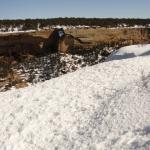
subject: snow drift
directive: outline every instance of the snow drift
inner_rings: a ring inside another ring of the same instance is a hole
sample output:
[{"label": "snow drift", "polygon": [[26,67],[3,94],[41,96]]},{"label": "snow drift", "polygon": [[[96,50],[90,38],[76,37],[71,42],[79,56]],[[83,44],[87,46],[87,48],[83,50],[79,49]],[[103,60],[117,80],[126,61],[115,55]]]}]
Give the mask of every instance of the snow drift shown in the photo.
[{"label": "snow drift", "polygon": [[[0,149],[3,150],[49,150],[57,149],[66,150],[76,150],[80,149],[85,150],[111,150],[113,149],[118,150],[122,149],[126,150],[131,149],[150,149],[150,68],[150,45],[137,46],[133,46],[121,48],[116,54],[116,52],[109,57],[106,62],[90,67],[86,67],[75,72],[41,83],[19,90],[14,89],[0,94]],[[127,57],[132,54],[132,57]]]}]

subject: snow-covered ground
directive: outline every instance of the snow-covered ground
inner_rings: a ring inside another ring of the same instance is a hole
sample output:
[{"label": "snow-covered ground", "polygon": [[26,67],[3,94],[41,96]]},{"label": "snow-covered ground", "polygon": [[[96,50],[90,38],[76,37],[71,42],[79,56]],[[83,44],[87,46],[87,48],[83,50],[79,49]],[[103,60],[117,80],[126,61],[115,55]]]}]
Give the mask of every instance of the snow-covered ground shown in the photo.
[{"label": "snow-covered ground", "polygon": [[35,32],[37,30],[27,30],[25,31],[13,31],[1,32],[0,30],[0,35],[10,34],[23,33],[29,33],[27,32],[31,33],[29,32]]},{"label": "snow-covered ground", "polygon": [[41,83],[18,90],[14,89],[10,91],[0,93],[0,150],[80,150],[127,150],[131,149],[150,150],[150,45],[137,46],[135,45],[122,48],[117,53],[113,53],[107,60],[106,62],[90,67],[86,67],[75,72]]}]

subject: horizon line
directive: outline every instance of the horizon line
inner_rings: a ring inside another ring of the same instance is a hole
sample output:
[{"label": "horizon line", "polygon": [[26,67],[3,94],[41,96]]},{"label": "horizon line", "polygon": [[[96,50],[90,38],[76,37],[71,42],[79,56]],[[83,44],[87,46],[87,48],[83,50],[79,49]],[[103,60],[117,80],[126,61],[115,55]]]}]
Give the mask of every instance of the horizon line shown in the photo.
[{"label": "horizon line", "polygon": [[0,18],[0,20],[25,20],[29,19],[33,20],[40,19],[38,20],[42,19],[46,19],[44,20],[49,19],[63,19],[68,18],[69,19],[73,18],[78,19],[78,18],[85,19],[142,19],[147,20],[145,19],[150,19],[150,18],[136,17],[54,17],[46,18],[42,17],[36,18],[32,18],[26,17],[28,18],[4,18],[6,19],[2,18],[4,19]]}]

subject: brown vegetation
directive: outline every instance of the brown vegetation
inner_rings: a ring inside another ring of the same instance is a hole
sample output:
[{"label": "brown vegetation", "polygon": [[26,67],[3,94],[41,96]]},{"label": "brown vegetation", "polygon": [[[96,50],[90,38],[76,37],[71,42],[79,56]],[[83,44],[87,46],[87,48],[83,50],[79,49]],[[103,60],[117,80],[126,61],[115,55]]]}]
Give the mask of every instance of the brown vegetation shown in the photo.
[{"label": "brown vegetation", "polygon": [[[99,28],[95,29],[92,28],[88,29],[69,29],[65,30],[65,35],[55,41],[51,40],[51,37],[53,30],[44,30],[35,32],[14,34],[0,35],[0,87],[4,87],[2,86],[10,84],[15,87],[18,88],[24,87],[28,86],[26,82],[22,80],[20,76],[16,72],[12,71],[11,66],[10,68],[11,65],[19,62],[20,61],[27,59],[31,59],[36,56],[41,56],[51,52],[52,51],[49,51],[50,46],[56,43],[57,46],[52,48],[53,49],[58,52],[58,51],[62,53],[66,53],[66,50],[71,49],[71,46],[73,46],[74,51],[69,51],[75,54],[81,49],[85,52],[85,49],[91,49],[95,47],[102,46],[102,47],[107,46],[112,46],[112,47],[117,45],[121,46],[135,44],[140,44],[144,43],[149,42],[150,32],[145,29],[115,29]],[[48,47],[48,52],[47,50]]]},{"label": "brown vegetation", "polygon": [[8,85],[8,89],[9,88],[13,86],[17,88],[23,88],[28,86],[27,82],[23,80],[21,76],[15,71],[11,69],[8,70],[9,69],[6,69],[2,71],[6,72],[4,71],[7,70],[7,71],[8,72],[2,75],[4,76],[0,76],[0,88],[3,87],[5,87],[5,89]]},{"label": "brown vegetation", "polygon": [[94,44],[100,43],[99,44],[103,43],[105,44],[118,43],[122,41],[128,41],[132,40],[134,44],[135,43],[141,43],[141,40],[147,40],[148,36],[144,29],[111,29],[104,28],[100,28],[96,29],[86,29],[70,30],[65,31],[75,36],[80,37],[86,38],[86,39],[90,41]]},{"label": "brown vegetation", "polygon": [[[72,41],[73,44],[74,42],[74,47],[75,49],[80,48],[90,48],[94,47],[98,45],[105,45],[109,46],[122,45],[128,45],[142,43],[148,41],[149,37],[148,36],[148,32],[144,29],[127,29],[129,28],[123,29],[116,29],[98,28],[96,29],[91,28],[87,29],[68,29],[64,32],[73,36],[67,36],[62,38],[65,38],[65,43],[61,42],[60,46],[59,44],[58,51],[60,47],[64,47],[64,49],[68,49],[67,43],[68,41]],[[14,34],[0,35],[0,55],[2,56],[6,55],[4,56],[11,58],[12,61],[16,60],[19,61],[25,58],[30,58],[35,55],[39,56],[46,53],[44,52],[46,52],[43,48],[42,50],[43,44],[48,38],[51,34],[53,30],[41,30],[43,31],[39,31],[28,33],[22,33]],[[70,40],[74,37],[80,39],[84,42],[84,44],[78,40]]]}]

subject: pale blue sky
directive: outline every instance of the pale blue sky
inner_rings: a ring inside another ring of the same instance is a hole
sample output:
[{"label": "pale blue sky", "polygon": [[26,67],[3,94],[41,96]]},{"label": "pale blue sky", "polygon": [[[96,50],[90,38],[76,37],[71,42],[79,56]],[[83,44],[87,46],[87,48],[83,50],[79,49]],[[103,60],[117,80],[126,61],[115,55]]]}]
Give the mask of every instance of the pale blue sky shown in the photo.
[{"label": "pale blue sky", "polygon": [[0,0],[0,19],[11,19],[38,18],[45,18],[66,17],[86,17],[109,18],[107,17],[116,18],[150,18],[150,0]]}]

